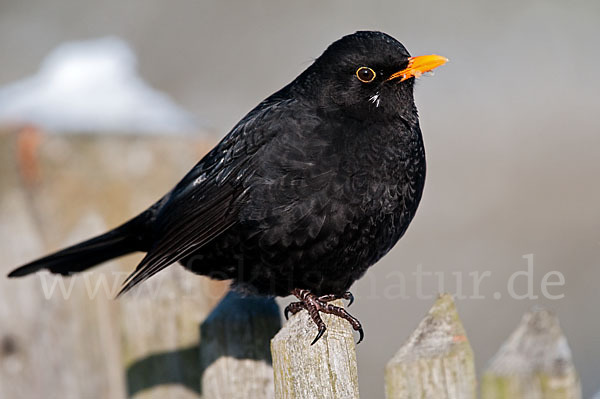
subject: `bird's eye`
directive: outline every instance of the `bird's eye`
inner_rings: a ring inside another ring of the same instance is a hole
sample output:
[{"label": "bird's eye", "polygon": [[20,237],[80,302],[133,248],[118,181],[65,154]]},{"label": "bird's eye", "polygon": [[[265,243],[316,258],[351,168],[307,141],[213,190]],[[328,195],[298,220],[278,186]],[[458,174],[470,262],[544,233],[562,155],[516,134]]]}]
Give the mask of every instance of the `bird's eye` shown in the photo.
[{"label": "bird's eye", "polygon": [[368,67],[361,67],[356,70],[356,75],[359,80],[364,83],[368,83],[372,82],[375,78],[376,74],[374,70]]}]

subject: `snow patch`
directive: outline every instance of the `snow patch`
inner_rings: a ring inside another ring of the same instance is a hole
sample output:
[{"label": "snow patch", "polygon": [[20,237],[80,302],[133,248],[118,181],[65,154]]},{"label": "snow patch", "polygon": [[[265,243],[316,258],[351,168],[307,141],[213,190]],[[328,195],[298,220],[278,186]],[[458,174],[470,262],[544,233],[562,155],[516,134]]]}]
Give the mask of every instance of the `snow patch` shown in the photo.
[{"label": "snow patch", "polygon": [[197,122],[191,114],[178,106],[167,95],[152,88],[138,75],[136,55],[124,41],[114,36],[98,39],[64,43],[54,50],[43,62],[38,73],[34,76],[0,88],[0,124],[35,124],[46,130],[58,132],[108,132],[131,133],[161,133],[190,132],[197,128]]}]

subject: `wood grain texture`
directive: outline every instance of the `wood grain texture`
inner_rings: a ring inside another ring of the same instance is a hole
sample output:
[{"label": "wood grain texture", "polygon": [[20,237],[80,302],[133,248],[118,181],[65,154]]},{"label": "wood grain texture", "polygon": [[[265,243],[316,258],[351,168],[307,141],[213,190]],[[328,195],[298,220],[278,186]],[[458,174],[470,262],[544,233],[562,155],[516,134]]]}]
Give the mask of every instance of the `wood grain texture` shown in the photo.
[{"label": "wood grain texture", "polygon": [[[280,399],[310,399],[314,398],[331,399],[347,399],[359,397],[358,379],[355,346],[353,331],[348,322],[335,316],[322,315],[324,321],[327,326],[327,332],[315,345],[310,345],[317,333],[317,328],[305,310],[293,315],[271,342],[275,380],[275,398]],[[335,306],[343,306],[342,301],[334,301]]]},{"label": "wood grain texture", "polygon": [[476,381],[473,354],[451,296],[446,294],[440,296],[417,328],[394,356],[388,363],[385,370],[386,398],[391,399],[415,399],[420,398],[442,399],[446,398],[471,399],[476,397]]},{"label": "wood grain texture", "polygon": [[280,310],[273,298],[243,296],[231,290],[203,323],[201,329],[200,362],[202,395],[204,399],[274,399],[273,372],[269,342],[281,327]]},{"label": "wood grain texture", "polygon": [[483,377],[482,386],[482,399],[581,399],[580,381],[572,361],[570,348],[558,322],[558,318],[552,313],[546,310],[539,309],[525,314],[517,328],[505,342],[491,361]]}]

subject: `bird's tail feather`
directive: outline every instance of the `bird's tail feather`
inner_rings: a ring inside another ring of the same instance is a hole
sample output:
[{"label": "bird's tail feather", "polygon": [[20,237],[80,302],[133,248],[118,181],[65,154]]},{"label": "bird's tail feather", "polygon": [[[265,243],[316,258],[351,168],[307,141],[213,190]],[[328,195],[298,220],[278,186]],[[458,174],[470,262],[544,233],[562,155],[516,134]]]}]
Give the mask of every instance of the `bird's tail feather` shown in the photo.
[{"label": "bird's tail feather", "polygon": [[134,252],[145,250],[145,243],[143,238],[144,228],[143,224],[145,215],[142,214],[122,225],[101,235],[63,249],[49,255],[26,264],[9,273],[7,277],[21,277],[45,269],[51,272],[66,275],[82,271],[114,258]]}]

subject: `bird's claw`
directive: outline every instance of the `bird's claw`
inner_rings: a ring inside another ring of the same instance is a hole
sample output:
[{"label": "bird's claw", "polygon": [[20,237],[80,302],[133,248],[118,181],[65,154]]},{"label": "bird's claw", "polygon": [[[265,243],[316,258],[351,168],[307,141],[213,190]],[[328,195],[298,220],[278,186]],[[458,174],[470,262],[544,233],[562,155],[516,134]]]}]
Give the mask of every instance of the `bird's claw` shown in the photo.
[{"label": "bird's claw", "polygon": [[314,340],[312,341],[311,346],[313,345],[322,337],[326,330],[327,329],[325,325],[321,325],[323,326],[320,326],[317,334]]},{"label": "bird's claw", "polygon": [[358,345],[363,339],[364,337],[364,331],[362,327],[363,326],[359,327],[357,331],[359,332],[359,339],[356,344]]},{"label": "bird's claw", "polygon": [[350,307],[353,303],[354,301],[354,297],[352,293],[348,291],[343,294],[342,298],[348,301],[348,305],[346,306]]},{"label": "bird's claw", "polygon": [[348,307],[353,303],[354,297],[349,291],[340,296],[331,294],[318,297],[307,290],[299,289],[294,289],[292,292],[300,301],[290,303],[284,310],[284,316],[288,319],[290,313],[295,314],[305,308],[318,328],[318,334],[310,345],[314,345],[324,334],[327,328],[320,316],[319,312],[334,315],[346,320],[350,323],[354,330],[359,333],[359,339],[357,344],[363,340],[364,336],[364,331],[359,321],[348,313],[345,309],[328,303],[336,299],[342,298],[349,301]]},{"label": "bird's claw", "polygon": [[289,318],[289,312],[293,315],[303,309],[306,309],[306,305],[302,302],[293,302],[291,303],[285,307],[284,311],[284,315],[287,321]]}]

